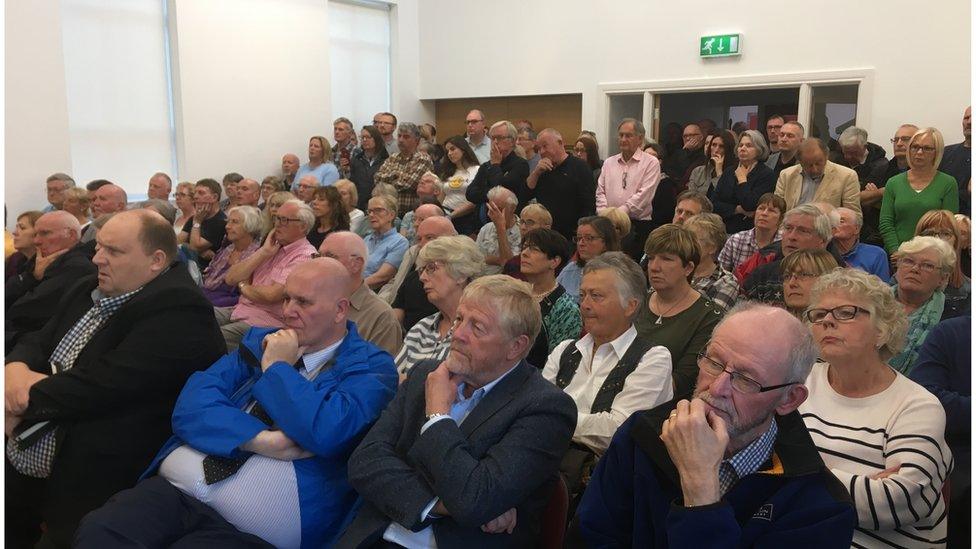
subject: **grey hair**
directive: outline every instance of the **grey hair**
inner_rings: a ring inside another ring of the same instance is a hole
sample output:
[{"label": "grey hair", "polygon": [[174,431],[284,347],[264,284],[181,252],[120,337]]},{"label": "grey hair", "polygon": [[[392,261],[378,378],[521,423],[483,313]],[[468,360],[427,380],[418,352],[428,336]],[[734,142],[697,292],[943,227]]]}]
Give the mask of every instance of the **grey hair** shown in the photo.
[{"label": "grey hair", "polygon": [[344,117],[340,117],[336,119],[335,119],[332,125],[336,125],[341,123],[344,124],[348,125],[351,129],[354,127],[352,123],[348,118]]},{"label": "grey hair", "polygon": [[65,183],[67,188],[71,188],[75,186],[75,182],[71,176],[64,173],[58,172],[51,175],[46,179],[46,183],[54,181],[61,181]]},{"label": "grey hair", "polygon": [[158,213],[172,225],[176,219],[176,208],[170,202],[160,199],[149,199],[140,203],[138,207],[152,209]]},{"label": "grey hair", "polygon": [[814,230],[824,242],[829,242],[832,238],[832,223],[828,215],[824,214],[821,210],[812,204],[807,203],[795,207],[787,211],[783,216],[784,224],[787,218],[794,216],[802,215],[814,218]]},{"label": "grey hair", "polygon": [[485,257],[478,247],[474,240],[466,236],[441,236],[430,241],[421,249],[416,261],[416,269],[420,272],[429,262],[441,262],[451,278],[455,280],[472,280],[481,273],[485,266]]},{"label": "grey hair", "polygon": [[712,245],[714,250],[712,259],[715,260],[723,248],[728,237],[723,219],[720,215],[712,213],[703,212],[688,218],[682,226],[696,233],[696,237],[700,236],[695,230],[696,228],[702,231],[700,240],[708,240]]},{"label": "grey hair", "polygon": [[262,212],[257,208],[253,206],[237,206],[228,210],[227,215],[234,213],[239,213],[242,217],[242,223],[244,230],[256,240],[260,240],[264,229],[264,224]]},{"label": "grey hair", "polygon": [[557,130],[553,128],[546,128],[539,132],[539,135],[548,134],[561,143],[563,141],[563,137],[561,133]]},{"label": "grey hair", "polygon": [[518,204],[518,200],[515,194],[510,190],[501,186],[495,186],[490,189],[487,194],[487,199],[490,201],[500,197],[504,197],[506,204],[514,207]]},{"label": "grey hair", "polygon": [[[603,253],[587,262],[582,273],[584,277],[590,273],[601,270],[609,270],[613,271],[617,280],[615,286],[622,307],[627,307],[628,301],[636,300],[639,304],[643,302],[647,292],[647,284],[645,275],[640,266],[629,256],[622,252],[612,251]],[[640,310],[638,306],[629,320],[633,320]]]},{"label": "grey hair", "polygon": [[[789,328],[791,338],[784,342],[789,350],[785,364],[787,368],[787,376],[785,381],[790,382],[804,383],[819,355],[819,351],[813,340],[811,332],[804,324],[788,313],[783,319],[784,326]],[[754,301],[740,301],[731,308],[713,329],[713,334],[717,332],[720,326],[741,313],[764,310],[773,311],[780,311],[784,310],[766,304]]]},{"label": "grey hair", "polygon": [[939,257],[939,268],[944,273],[950,273],[955,266],[957,260],[955,251],[947,242],[938,237],[926,236],[915,236],[912,239],[902,243],[892,255],[892,259],[897,260],[907,255],[921,252],[928,249],[934,249]]},{"label": "grey hair", "polygon": [[315,216],[310,206],[303,201],[298,199],[290,199],[281,204],[279,211],[280,213],[280,208],[286,206],[284,205],[292,204],[298,207],[298,217],[305,226],[306,230],[307,230],[315,225]]},{"label": "grey hair", "polygon": [[493,131],[496,127],[504,126],[506,130],[507,137],[513,140],[517,140],[517,130],[515,126],[509,121],[505,120],[501,120],[491,125],[489,132]]},{"label": "grey hair", "polygon": [[842,147],[855,146],[865,146],[868,139],[868,133],[863,129],[852,125],[843,131],[838,138],[838,142]]},{"label": "grey hair", "polygon": [[621,121],[618,125],[617,130],[619,131],[623,124],[627,123],[631,123],[633,127],[636,134],[642,136],[646,135],[646,130],[642,122],[634,118],[628,118],[621,119]]},{"label": "grey hair", "polygon": [[407,133],[414,137],[419,139],[421,135],[419,127],[415,124],[410,122],[404,122],[399,124],[397,131],[398,135],[403,133]]},{"label": "grey hair", "polygon": [[829,149],[826,143],[822,139],[810,137],[803,140],[799,147],[799,152],[802,156],[803,152],[807,152],[814,148],[815,148],[822,152],[825,156],[829,157]]},{"label": "grey hair", "polygon": [[[812,287],[810,293],[811,309],[816,305],[823,294],[835,291],[847,293],[851,298],[865,300],[869,305],[871,321],[880,332],[883,342],[878,349],[879,358],[887,360],[901,352],[905,344],[909,323],[904,308],[896,299],[891,287],[875,276],[857,269],[839,267],[819,277]],[[940,242],[944,242],[939,239],[932,237]]]},{"label": "grey hair", "polygon": [[752,143],[758,152],[757,157],[757,161],[760,162],[765,161],[769,155],[769,147],[764,137],[758,130],[745,130],[739,137],[739,143],[743,137],[749,137]]},{"label": "grey hair", "polygon": [[846,212],[852,214],[853,220],[857,227],[859,228],[863,226],[863,215],[859,212],[850,208],[840,207],[835,210],[839,216],[842,212]]},{"label": "grey hair", "polygon": [[805,135],[805,129],[803,125],[803,124],[797,121],[788,121],[783,123],[784,126],[788,124],[796,126],[800,131],[800,136],[802,139]]}]

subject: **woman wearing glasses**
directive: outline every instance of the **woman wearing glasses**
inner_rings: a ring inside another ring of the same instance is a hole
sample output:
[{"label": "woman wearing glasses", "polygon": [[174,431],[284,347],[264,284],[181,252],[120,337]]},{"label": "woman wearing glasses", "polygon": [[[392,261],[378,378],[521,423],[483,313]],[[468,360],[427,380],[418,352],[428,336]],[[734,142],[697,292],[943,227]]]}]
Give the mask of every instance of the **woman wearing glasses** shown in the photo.
[{"label": "woman wearing glasses", "polygon": [[389,196],[373,196],[368,202],[367,217],[372,231],[364,238],[369,254],[363,274],[366,284],[375,291],[388,281],[393,278],[409,246],[407,239],[396,231],[393,224],[396,218],[397,206],[396,200]]},{"label": "woman wearing glasses", "polygon": [[930,210],[946,209],[958,213],[958,188],[954,178],[936,169],[942,158],[944,146],[943,136],[939,130],[929,127],[916,132],[909,142],[907,155],[908,171],[893,177],[886,183],[881,205],[879,227],[886,249],[890,254],[895,252],[900,244],[912,238],[917,224],[922,215]]},{"label": "woman wearing glasses", "polygon": [[192,219],[195,213],[194,200],[194,184],[187,181],[178,183],[174,196],[176,205],[178,209],[178,216],[174,223],[174,229],[178,235],[188,220]]},{"label": "woman wearing glasses", "polygon": [[575,301],[579,303],[579,291],[582,275],[582,270],[586,262],[606,251],[620,251],[620,240],[613,224],[608,218],[597,216],[590,216],[579,219],[576,235],[573,239],[576,244],[576,253],[573,259],[560,271],[557,281]]},{"label": "woman wearing glasses", "polygon": [[526,357],[527,361],[541,370],[545,366],[549,356],[558,344],[565,340],[579,338],[582,327],[582,320],[578,304],[556,280],[556,272],[569,260],[570,246],[566,238],[556,231],[548,228],[530,230],[523,238],[522,243],[520,268],[523,279],[532,284],[534,298],[539,302],[542,319],[542,327],[533,346]]},{"label": "woman wearing glasses", "polygon": [[858,516],[852,547],[945,547],[946,525],[942,486],[952,464],[952,456],[944,440],[945,415],[941,404],[933,395],[885,363],[902,348],[908,323],[903,308],[893,297],[889,287],[877,277],[855,269],[838,269],[821,277],[812,290],[812,304],[805,314],[823,361],[815,365],[806,381],[810,397],[798,408],[826,466],[850,493]]},{"label": "woman wearing glasses", "polygon": [[[522,243],[529,232],[536,229],[551,229],[552,225],[552,216],[548,209],[544,206],[538,203],[529,203],[522,211],[517,221],[521,237]],[[502,273],[517,279],[524,280],[525,278],[521,271],[521,254],[517,254],[507,261],[503,267]],[[560,267],[564,267],[564,262]]]},{"label": "woman wearing glasses", "polygon": [[821,249],[810,249],[797,251],[783,259],[780,265],[783,279],[783,299],[787,310],[802,320],[806,309],[810,304],[810,295],[812,287],[820,277],[838,267],[836,259],[828,251]]},{"label": "woman wearing glasses", "polygon": [[694,233],[685,227],[674,224],[666,224],[652,231],[645,244],[644,250],[648,259],[646,270],[651,288],[648,299],[637,314],[635,325],[639,336],[666,347],[672,355],[674,394],[679,397],[690,394],[694,387],[698,375],[697,354],[705,348],[714,328],[724,314],[724,310],[691,285],[696,267],[700,261],[701,251]]},{"label": "woman wearing glasses", "polygon": [[913,367],[920,347],[931,328],[941,320],[955,316],[952,311],[947,312],[945,308],[946,298],[944,290],[954,269],[956,260],[955,253],[951,246],[943,240],[929,236],[918,236],[902,244],[893,256],[896,266],[894,292],[895,299],[901,303],[909,321],[909,329],[904,349],[890,360],[890,365],[907,376]]},{"label": "woman wearing glasses", "polygon": [[444,236],[430,241],[421,249],[416,262],[416,267],[420,274],[420,279],[428,299],[439,311],[418,321],[406,334],[403,345],[395,360],[401,380],[413,366],[424,360],[443,360],[450,349],[453,325],[458,304],[465,288],[484,268],[484,256],[472,239],[465,236]]}]

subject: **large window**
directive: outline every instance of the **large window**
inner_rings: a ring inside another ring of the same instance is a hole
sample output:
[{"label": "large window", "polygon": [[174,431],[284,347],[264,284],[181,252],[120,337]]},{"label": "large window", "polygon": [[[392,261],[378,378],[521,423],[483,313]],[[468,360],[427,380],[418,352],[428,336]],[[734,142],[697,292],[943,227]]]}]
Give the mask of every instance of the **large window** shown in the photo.
[{"label": "large window", "polygon": [[379,3],[349,3],[334,1],[329,3],[330,54],[331,68],[331,105],[333,117],[345,116],[352,121],[356,129],[372,122],[372,117],[375,113],[390,110],[391,87],[390,82],[390,17],[388,5]]},{"label": "large window", "polygon": [[149,177],[157,171],[165,171],[175,178],[176,170],[167,48],[165,0],[61,0],[62,26],[72,164],[72,174],[80,184],[96,178],[109,179],[130,192],[130,200],[143,198]]}]

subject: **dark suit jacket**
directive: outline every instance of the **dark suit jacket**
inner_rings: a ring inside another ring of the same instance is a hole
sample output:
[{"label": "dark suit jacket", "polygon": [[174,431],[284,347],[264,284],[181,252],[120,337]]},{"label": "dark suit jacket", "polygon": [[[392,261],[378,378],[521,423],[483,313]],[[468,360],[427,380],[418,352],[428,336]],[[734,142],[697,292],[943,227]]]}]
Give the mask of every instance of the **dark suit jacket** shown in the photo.
[{"label": "dark suit jacket", "polygon": [[[416,532],[431,524],[438,547],[531,547],[537,540],[541,515],[549,496],[552,480],[575,429],[577,414],[573,399],[541,377],[540,371],[522,361],[479,402],[459,427],[453,420],[438,420],[421,435],[420,428],[425,422],[425,385],[427,374],[437,367],[437,361],[425,361],[414,367],[395,398],[353,454],[348,465],[350,482],[365,502],[338,543],[338,547],[365,547],[380,539],[392,520]],[[512,534],[485,534],[479,527],[513,507],[517,508],[517,526]],[[438,496],[452,516],[420,522],[421,511]]]},{"label": "dark suit jacket", "polygon": [[[60,545],[67,546],[81,516],[103,504],[114,493],[133,486],[171,432],[170,419],[176,398],[190,374],[208,367],[225,353],[225,345],[211,307],[182,265],[175,263],[122,306],[85,346],[71,369],[52,376],[48,360],[60,340],[92,306],[91,292],[97,285],[95,276],[86,277],[70,288],[57,307],[59,312],[39,331],[24,335],[6,358],[5,363],[24,361],[32,370],[50,375],[33,386],[20,429],[43,420],[52,420],[65,430],[42,499],[42,513],[50,536]],[[6,494],[8,505],[12,498],[24,497],[8,489]]]},{"label": "dark suit jacket", "polygon": [[23,273],[7,281],[5,288],[5,350],[9,351],[19,335],[38,330],[45,324],[56,311],[56,307],[66,289],[77,283],[83,277],[95,274],[96,268],[92,262],[87,247],[82,244],[77,244],[53,262],[45,271],[43,277],[39,280],[34,277],[33,270],[36,257],[31,259]]}]

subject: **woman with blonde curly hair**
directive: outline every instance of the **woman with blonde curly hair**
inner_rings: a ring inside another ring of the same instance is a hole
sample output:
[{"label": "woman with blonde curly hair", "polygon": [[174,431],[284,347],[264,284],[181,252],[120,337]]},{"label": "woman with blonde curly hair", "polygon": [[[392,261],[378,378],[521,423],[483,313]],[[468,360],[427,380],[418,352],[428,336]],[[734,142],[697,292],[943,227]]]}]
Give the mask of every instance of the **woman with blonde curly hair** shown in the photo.
[{"label": "woman with blonde curly hair", "polygon": [[903,307],[894,297],[889,287],[876,276],[851,268],[835,270],[821,277],[812,288],[811,305],[804,313],[823,361],[815,364],[805,383],[810,397],[798,408],[825,464],[849,492],[859,517],[851,546],[860,547],[890,546],[919,548],[945,547],[946,525],[942,485],[952,466],[952,456],[944,438],[945,414],[938,398],[891,367],[888,362],[904,345],[908,323]]}]

